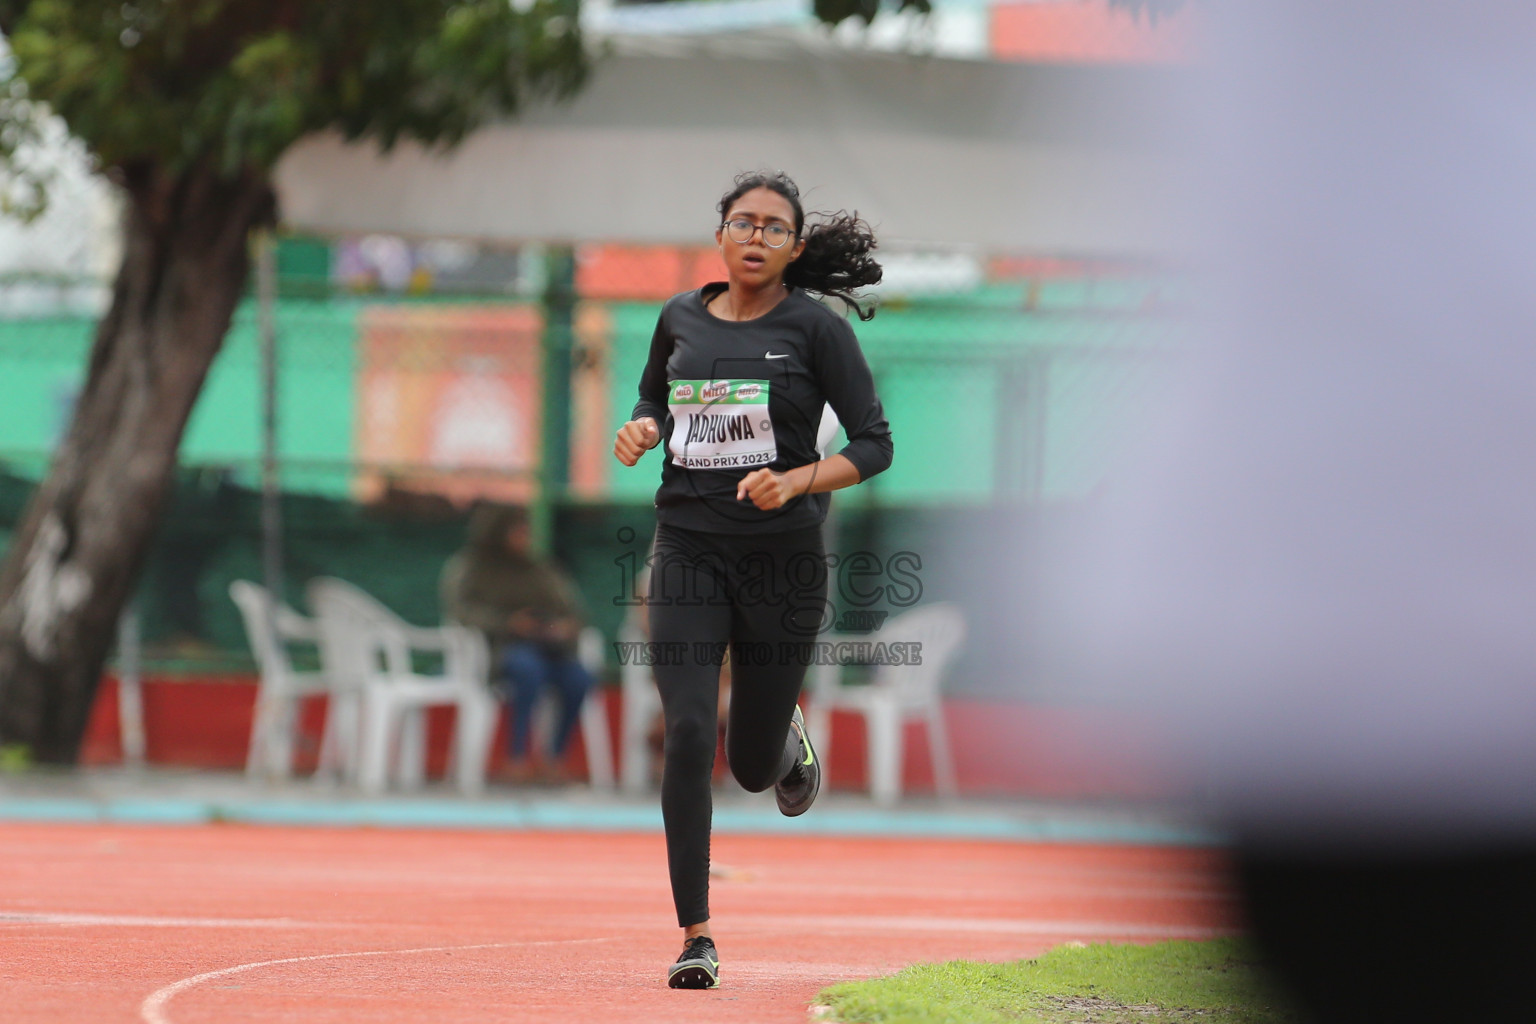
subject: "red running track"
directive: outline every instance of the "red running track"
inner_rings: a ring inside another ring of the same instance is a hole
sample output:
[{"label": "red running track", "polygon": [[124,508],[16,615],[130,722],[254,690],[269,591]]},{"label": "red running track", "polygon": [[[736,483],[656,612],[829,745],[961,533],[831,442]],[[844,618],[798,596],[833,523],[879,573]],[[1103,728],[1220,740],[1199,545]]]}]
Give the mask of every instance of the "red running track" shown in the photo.
[{"label": "red running track", "polygon": [[0,825],[0,1016],[9,1024],[212,1024],[216,1022],[529,1022],[804,1022],[814,994],[830,982],[889,972],[918,960],[1027,958],[1063,941],[1137,941],[1206,936],[1234,928],[1235,911],[1218,852],[1187,849],[991,842],[720,836],[714,840],[713,926],[723,962],[720,990],[672,992],[661,979],[677,951],[661,836],[208,826]]}]

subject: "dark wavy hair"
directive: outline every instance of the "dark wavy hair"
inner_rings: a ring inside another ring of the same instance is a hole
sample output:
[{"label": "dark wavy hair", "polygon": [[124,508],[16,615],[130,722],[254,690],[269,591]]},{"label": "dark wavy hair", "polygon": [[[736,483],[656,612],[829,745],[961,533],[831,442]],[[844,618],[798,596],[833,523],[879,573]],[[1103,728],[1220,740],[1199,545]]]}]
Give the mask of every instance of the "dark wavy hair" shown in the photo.
[{"label": "dark wavy hair", "polygon": [[807,228],[799,190],[794,181],[782,172],[755,171],[738,174],[732,188],[722,196],[717,207],[722,224],[733,205],[744,194],[758,188],[766,188],[784,197],[790,203],[795,215],[795,235],[806,243],[801,255],[786,267],[784,278],[786,284],[842,300],[864,321],[872,319],[876,310],[872,303],[861,304],[861,298],[853,293],[857,288],[878,284],[882,279],[883,269],[870,254],[877,244],[869,224],[858,217],[857,212],[812,213],[817,220]]}]

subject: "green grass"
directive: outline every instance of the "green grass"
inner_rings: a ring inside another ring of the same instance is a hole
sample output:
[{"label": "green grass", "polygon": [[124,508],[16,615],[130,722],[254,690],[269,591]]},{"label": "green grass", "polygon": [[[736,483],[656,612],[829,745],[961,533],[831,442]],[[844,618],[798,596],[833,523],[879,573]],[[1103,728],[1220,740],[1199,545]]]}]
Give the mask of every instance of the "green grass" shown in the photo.
[{"label": "green grass", "polygon": [[1204,942],[1175,941],[1146,946],[1101,944],[1059,946],[1035,960],[998,964],[961,961],[913,966],[887,978],[840,984],[823,991],[817,1001],[831,1007],[830,1019],[847,1024],[1155,1024],[1198,1021],[1204,1024],[1294,1024],[1301,1019],[1283,1006],[1264,975],[1257,952],[1243,940],[1223,939]]}]

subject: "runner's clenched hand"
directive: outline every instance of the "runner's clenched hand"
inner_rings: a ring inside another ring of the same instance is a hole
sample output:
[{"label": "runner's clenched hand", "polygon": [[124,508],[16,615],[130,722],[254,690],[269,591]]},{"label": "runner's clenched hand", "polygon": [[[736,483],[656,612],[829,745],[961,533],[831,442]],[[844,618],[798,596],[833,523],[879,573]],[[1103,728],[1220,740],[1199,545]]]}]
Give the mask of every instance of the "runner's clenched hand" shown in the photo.
[{"label": "runner's clenched hand", "polygon": [[650,417],[644,417],[626,422],[617,432],[614,453],[620,462],[627,466],[634,466],[645,451],[655,446],[660,440],[659,430],[654,419]]},{"label": "runner's clenched hand", "polygon": [[741,479],[738,484],[737,499],[749,498],[757,508],[764,510],[779,508],[799,493],[794,482],[788,473],[781,473],[764,468],[753,471]]}]

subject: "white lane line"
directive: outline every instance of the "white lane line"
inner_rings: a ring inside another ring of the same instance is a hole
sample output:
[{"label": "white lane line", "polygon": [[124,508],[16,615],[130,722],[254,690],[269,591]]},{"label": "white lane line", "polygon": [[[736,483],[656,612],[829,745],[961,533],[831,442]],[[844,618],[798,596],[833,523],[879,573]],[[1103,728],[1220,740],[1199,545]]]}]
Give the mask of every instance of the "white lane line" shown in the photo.
[{"label": "white lane line", "polygon": [[546,947],[617,940],[619,936],[598,937],[558,940],[542,940],[417,948],[396,950],[370,950],[285,958],[244,964],[191,976],[158,989],[145,999],[140,1008],[140,1015],[145,1024],[173,1024],[166,1012],[166,1006],[177,995],[204,982],[274,965],[357,957],[403,955],[447,951],[531,947]]},{"label": "white lane line", "polygon": [[850,916],[793,916],[777,917],[749,916],[738,919],[744,926],[764,930],[792,929],[813,932],[900,933],[920,933],[997,934],[1082,937],[1099,936],[1164,938],[1210,938],[1234,933],[1231,928],[1102,921],[871,916]]},{"label": "white lane line", "polygon": [[822,986],[845,980],[854,980],[867,978],[884,971],[883,965],[876,963],[858,965],[811,963],[799,964],[779,962],[754,964],[736,962],[734,958],[722,968],[722,977],[727,976],[731,979],[764,979],[772,981],[791,979],[820,982]]},{"label": "white lane line", "polygon": [[0,924],[34,924],[72,926],[156,927],[202,928],[312,928],[359,927],[355,925],[309,922],[285,918],[273,919],[241,919],[112,915],[77,913],[0,913]]},{"label": "white lane line", "polygon": [[[1196,900],[1236,902],[1237,896],[1233,890],[1201,889],[1106,888],[1087,885],[1020,885],[1009,885],[1010,900],[1022,902],[1032,899],[1082,899],[1170,901]],[[746,885],[763,890],[793,892],[800,896],[828,894],[879,897],[883,896],[910,897],[911,886],[862,885],[848,886],[832,883],[801,883],[788,876],[772,876],[768,872],[746,868],[734,869],[736,874],[711,876],[724,883]],[[932,900],[996,899],[997,888],[951,888],[939,886],[923,888],[922,896]]]}]

